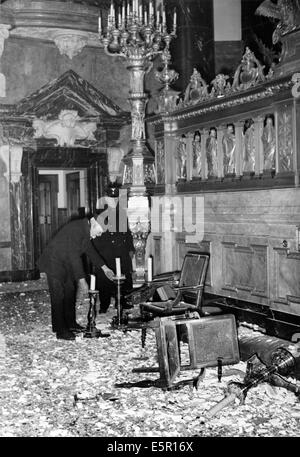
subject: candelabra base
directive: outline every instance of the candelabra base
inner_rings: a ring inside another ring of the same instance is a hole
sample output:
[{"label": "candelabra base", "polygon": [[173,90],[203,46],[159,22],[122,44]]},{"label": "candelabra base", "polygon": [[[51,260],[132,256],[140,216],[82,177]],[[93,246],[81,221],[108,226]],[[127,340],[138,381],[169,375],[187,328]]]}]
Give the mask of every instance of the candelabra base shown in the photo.
[{"label": "candelabra base", "polygon": [[110,334],[108,333],[101,333],[103,332],[95,327],[91,329],[86,329],[83,336],[85,338],[97,338],[110,337]]},{"label": "candelabra base", "polygon": [[127,326],[128,322],[128,317],[129,316],[125,315],[120,318],[118,317],[120,316],[114,316],[111,322],[111,326],[113,329],[122,330],[128,330]]},{"label": "candelabra base", "polygon": [[96,304],[98,291],[96,290],[89,290],[89,307],[87,319],[88,321],[83,337],[86,338],[90,338],[109,337],[110,335],[111,334],[106,334],[101,332],[101,330],[97,329],[95,324],[96,316]]}]

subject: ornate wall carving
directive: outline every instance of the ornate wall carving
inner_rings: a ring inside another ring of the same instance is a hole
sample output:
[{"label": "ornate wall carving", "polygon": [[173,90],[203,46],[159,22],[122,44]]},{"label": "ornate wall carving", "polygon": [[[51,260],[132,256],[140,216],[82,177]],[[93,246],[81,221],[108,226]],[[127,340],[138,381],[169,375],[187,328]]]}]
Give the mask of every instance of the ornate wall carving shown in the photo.
[{"label": "ornate wall carving", "polygon": [[84,139],[91,140],[96,140],[93,133],[97,128],[96,122],[82,122],[76,111],[70,110],[62,110],[59,115],[57,120],[51,121],[46,121],[42,119],[35,119],[33,122],[33,126],[35,130],[34,138],[38,138],[43,137],[56,139],[59,146],[73,147],[75,145],[75,141]]}]

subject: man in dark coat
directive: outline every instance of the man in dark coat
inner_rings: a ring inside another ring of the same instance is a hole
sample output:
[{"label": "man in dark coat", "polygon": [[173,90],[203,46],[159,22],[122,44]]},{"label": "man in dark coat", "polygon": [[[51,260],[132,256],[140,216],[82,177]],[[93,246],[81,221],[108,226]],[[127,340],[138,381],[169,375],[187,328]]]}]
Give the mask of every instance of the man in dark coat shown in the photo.
[{"label": "man in dark coat", "polygon": [[88,293],[89,287],[86,281],[83,260],[83,255],[86,254],[95,267],[96,271],[100,270],[107,279],[113,277],[113,273],[105,263],[104,259],[95,249],[92,244],[91,240],[102,235],[103,229],[93,216],[90,220],[86,219],[80,219],[71,221],[62,228],[47,245],[38,261],[38,267],[40,271],[46,273],[48,282],[51,302],[52,329],[57,335],[58,339],[74,340],[76,332],[83,329],[76,321],[76,303],[81,302],[84,298],[88,298]]},{"label": "man in dark coat", "polygon": [[[116,271],[116,258],[120,258],[122,276],[125,275],[125,280],[121,285],[121,304],[123,308],[132,307],[126,303],[124,296],[132,291],[133,286],[132,277],[132,259],[135,249],[134,249],[132,236],[127,223],[127,213],[122,215],[122,208],[120,210],[117,198],[119,194],[117,189],[113,188],[108,190],[105,199],[104,210],[100,211],[100,216],[108,211],[108,216],[105,220],[106,230],[101,237],[94,238],[93,244],[97,251],[103,258],[106,264],[111,270]],[[100,313],[106,313],[111,301],[111,297],[116,297],[116,286],[114,282],[110,281],[101,269],[95,270],[96,280],[96,287],[99,291],[100,305]],[[114,212],[114,216],[110,218],[109,207]],[[122,216],[126,218],[122,225],[119,220]]]}]

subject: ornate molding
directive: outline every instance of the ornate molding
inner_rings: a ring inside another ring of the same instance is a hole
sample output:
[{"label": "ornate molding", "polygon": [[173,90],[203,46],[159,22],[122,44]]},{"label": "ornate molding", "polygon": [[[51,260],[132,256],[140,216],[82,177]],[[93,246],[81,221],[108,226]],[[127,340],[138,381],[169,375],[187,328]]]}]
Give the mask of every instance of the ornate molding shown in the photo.
[{"label": "ornate molding", "polygon": [[65,30],[61,31],[58,31],[53,37],[55,43],[58,48],[61,55],[67,55],[71,59],[82,51],[83,48],[87,45],[88,41],[88,34],[72,30]]},{"label": "ornate molding", "polygon": [[33,127],[35,130],[34,138],[38,138],[43,137],[56,139],[59,146],[73,147],[76,140],[96,140],[93,134],[97,128],[96,122],[82,122],[76,110],[62,110],[59,115],[57,120],[51,121],[46,121],[42,119],[35,119],[33,122]]},{"label": "ornate molding", "polygon": [[[0,60],[1,58],[3,53],[4,47],[4,42],[9,36],[9,30],[12,26],[5,24],[0,24]],[[1,72],[0,75],[0,97],[5,97],[6,95],[6,81],[5,77]]]},{"label": "ornate molding", "polygon": [[30,38],[49,41],[53,41],[58,48],[61,54],[65,54],[71,59],[81,51],[86,46],[97,47],[101,47],[98,37],[98,33],[88,32],[69,29],[42,27],[17,27],[11,32],[11,36],[15,37]]},{"label": "ornate molding", "polygon": [[241,92],[237,93],[235,97],[233,93],[229,97],[224,97],[221,99],[217,99],[205,102],[205,105],[198,109],[189,109],[177,107],[177,113],[170,115],[163,115],[157,119],[149,120],[149,124],[157,125],[163,122],[171,122],[179,121],[191,118],[211,112],[224,110],[230,108],[273,96],[282,90],[290,88],[293,83],[289,80],[284,82],[280,82],[267,86],[262,86],[262,90],[258,92],[245,94],[244,96],[241,96]]}]

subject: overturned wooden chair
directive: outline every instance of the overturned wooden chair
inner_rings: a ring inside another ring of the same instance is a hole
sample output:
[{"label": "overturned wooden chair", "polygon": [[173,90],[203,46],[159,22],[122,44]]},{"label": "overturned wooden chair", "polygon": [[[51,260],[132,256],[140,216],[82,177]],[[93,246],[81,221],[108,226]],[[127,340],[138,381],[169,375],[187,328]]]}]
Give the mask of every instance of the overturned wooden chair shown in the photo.
[{"label": "overturned wooden chair", "polygon": [[[132,372],[139,373],[159,373],[160,377],[155,380],[145,380],[132,383],[126,383],[117,384],[116,387],[150,387],[152,386],[169,389],[175,389],[188,384],[192,385],[197,388],[199,381],[204,375],[204,371],[206,367],[218,367],[218,375],[220,381],[223,366],[238,363],[240,359],[236,324],[235,317],[229,314],[225,315],[195,318],[187,318],[181,319],[177,316],[156,318],[151,322],[151,326],[155,331],[158,365],[153,367],[143,367],[135,368]],[[186,379],[182,381],[176,382],[176,377],[183,371],[201,369],[199,376],[192,379]],[[184,343],[188,349],[188,353],[182,354],[182,344]]]},{"label": "overturned wooden chair", "polygon": [[[202,298],[209,261],[209,254],[199,252],[189,251],[185,256],[180,274],[175,281],[176,276],[171,274],[167,274],[166,278],[154,278],[150,285],[150,289],[146,290],[147,296],[147,300],[139,304],[140,308],[140,318],[139,322],[128,322],[128,328],[142,328],[142,346],[145,346],[147,328],[152,326],[150,322],[157,317],[177,316],[188,317],[195,312],[201,315]],[[154,301],[155,293],[169,285],[171,298],[166,300]]]}]

